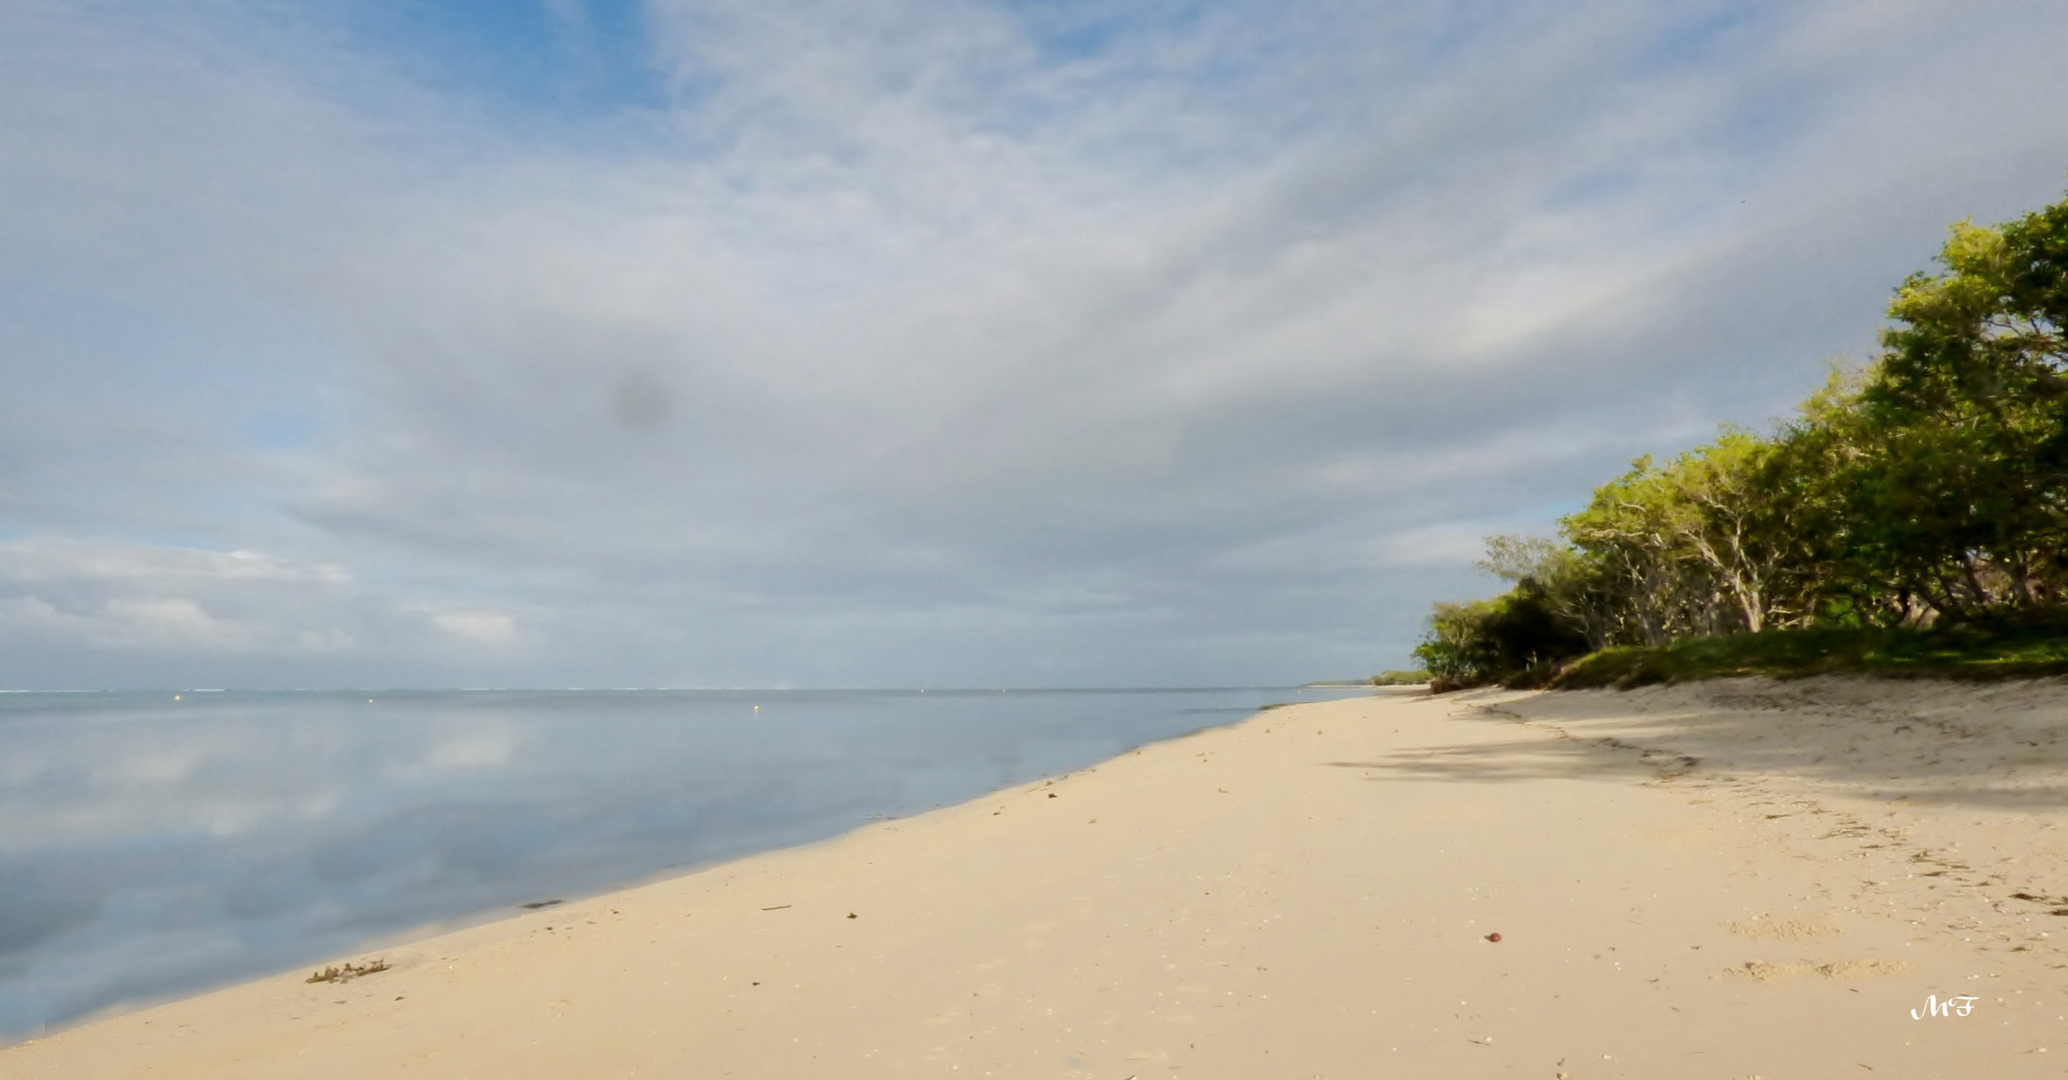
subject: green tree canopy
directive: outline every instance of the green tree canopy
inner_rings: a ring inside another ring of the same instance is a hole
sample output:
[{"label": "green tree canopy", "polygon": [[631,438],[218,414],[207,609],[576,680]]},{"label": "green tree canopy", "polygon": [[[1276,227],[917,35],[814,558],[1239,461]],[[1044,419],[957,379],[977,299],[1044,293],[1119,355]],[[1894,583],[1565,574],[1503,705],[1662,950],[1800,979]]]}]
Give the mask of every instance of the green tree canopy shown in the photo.
[{"label": "green tree canopy", "polygon": [[1660,463],[1647,456],[1594,491],[1586,507],[1559,522],[1565,542],[1495,536],[1480,566],[1512,584],[1494,600],[1438,605],[1421,651],[1431,671],[1458,682],[1517,677],[1578,649],[1817,625],[1917,626],[2068,607],[2068,199],[1999,227],[1957,223],[1939,256],[1941,273],[1912,275],[1895,291],[1879,356],[1865,370],[1835,372],[1771,438],[1732,426],[1715,440]]}]

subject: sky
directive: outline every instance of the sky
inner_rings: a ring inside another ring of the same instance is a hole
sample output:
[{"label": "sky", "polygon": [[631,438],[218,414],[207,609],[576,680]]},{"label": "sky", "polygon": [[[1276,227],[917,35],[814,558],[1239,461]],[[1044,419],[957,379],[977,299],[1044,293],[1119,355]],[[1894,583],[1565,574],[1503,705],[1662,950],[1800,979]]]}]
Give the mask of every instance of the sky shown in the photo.
[{"label": "sky", "polygon": [[337,0],[5,0],[0,29],[0,689],[589,686],[1097,686],[1282,684],[1404,666],[1430,602],[1496,590],[1471,564],[1490,533],[1544,534],[1631,460],[1783,419],[1835,361],[1870,359],[1892,287],[1931,264],[1950,222],[2003,220],[2062,198],[2068,167],[2068,8],[2053,0],[1179,2],[1083,0]]}]

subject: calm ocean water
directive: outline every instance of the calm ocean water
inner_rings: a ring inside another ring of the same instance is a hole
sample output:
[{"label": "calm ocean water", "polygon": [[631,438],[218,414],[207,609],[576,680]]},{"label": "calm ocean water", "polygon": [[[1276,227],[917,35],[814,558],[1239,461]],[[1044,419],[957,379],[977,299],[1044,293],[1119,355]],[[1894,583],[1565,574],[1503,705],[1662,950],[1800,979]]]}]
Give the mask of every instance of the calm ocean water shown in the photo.
[{"label": "calm ocean water", "polygon": [[966,800],[997,788],[1090,765],[1141,744],[1239,720],[1264,704],[1358,695],[1357,690],[1242,689],[1098,691],[479,691],[360,693],[0,694],[0,1041],[12,1041],[113,1006],[178,996],[309,963],[415,928],[509,912],[526,901],[582,895],[667,871],[835,835],[867,822]]}]

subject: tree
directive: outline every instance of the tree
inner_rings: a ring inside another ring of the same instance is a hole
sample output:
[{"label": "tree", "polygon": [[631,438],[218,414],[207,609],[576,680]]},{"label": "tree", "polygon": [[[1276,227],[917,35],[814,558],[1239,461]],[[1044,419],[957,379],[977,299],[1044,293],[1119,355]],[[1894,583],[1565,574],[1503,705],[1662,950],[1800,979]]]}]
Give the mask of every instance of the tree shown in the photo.
[{"label": "tree", "polygon": [[2062,551],[2068,540],[2068,252],[2068,200],[2006,225],[1987,229],[1965,222],[1955,225],[1940,257],[1946,273],[1908,278],[1890,306],[1883,356],[1860,401],[1867,419],[1886,449],[1862,476],[1873,501],[1861,508],[1883,529],[1906,584],[1946,615],[1964,616],[2003,606],[2029,608],[2058,601],[2063,581]]},{"label": "tree", "polygon": [[1544,538],[1503,535],[1487,538],[1486,556],[1474,564],[1519,588],[1530,588],[1555,617],[1580,636],[1589,651],[1619,642],[1628,598],[1602,560],[1564,543]]},{"label": "tree", "polygon": [[1683,453],[1662,467],[1641,457],[1624,476],[1597,489],[1587,508],[1562,520],[1561,527],[1576,546],[1618,571],[1628,588],[1631,624],[1641,642],[1654,645],[1683,634],[1715,634],[1734,629],[1762,630],[1773,607],[1773,587],[1783,570],[1783,545],[1776,530],[1779,522],[1766,473],[1772,444],[1747,431],[1732,428],[1711,444]]},{"label": "tree", "polygon": [[1437,605],[1418,656],[1450,685],[1520,678],[1579,650],[1813,624],[1908,626],[2068,607],[2068,199],[1996,228],[1957,223],[1939,257],[1943,273],[1906,278],[1890,305],[1881,354],[1863,371],[1837,370],[1770,439],[1737,427],[1660,465],[1647,455],[1593,493],[1587,506],[1559,522],[1566,542],[1494,536],[1481,566],[1511,583],[1510,591],[1491,600]]},{"label": "tree", "polygon": [[1779,625],[1806,626],[1819,621],[1877,625],[1917,621],[1930,610],[1903,589],[1894,565],[1897,547],[1885,528],[1894,519],[1872,506],[1872,486],[1866,479],[1889,449],[1880,434],[1869,427],[1859,407],[1860,396],[1874,369],[1852,370],[1834,366],[1824,386],[1810,396],[1773,439],[1760,477],[1770,504],[1770,536],[1784,572],[1775,583],[1775,611],[1786,610]]}]

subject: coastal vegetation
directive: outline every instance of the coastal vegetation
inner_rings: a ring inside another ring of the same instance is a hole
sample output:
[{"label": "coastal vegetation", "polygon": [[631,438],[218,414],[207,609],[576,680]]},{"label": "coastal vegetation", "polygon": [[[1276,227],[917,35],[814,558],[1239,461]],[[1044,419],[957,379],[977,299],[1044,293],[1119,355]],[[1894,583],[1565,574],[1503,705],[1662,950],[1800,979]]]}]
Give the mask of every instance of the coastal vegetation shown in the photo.
[{"label": "coastal vegetation", "polygon": [[1493,537],[1479,565],[1510,584],[1492,599],[1436,605],[1415,655],[1440,689],[1477,685],[1618,685],[1744,673],[1803,674],[1837,670],[1962,674],[2039,674],[2068,670],[2068,199],[1999,226],[1955,225],[1939,257],[1941,273],[1912,275],[1895,291],[1877,357],[1858,369],[1834,368],[1826,383],[1768,435],[1730,426],[1716,440],[1660,462],[1644,456],[1559,523],[1560,539]]},{"label": "coastal vegetation", "polygon": [[1370,677],[1369,682],[1374,686],[1416,685],[1430,682],[1431,674],[1425,670],[1386,670]]}]

